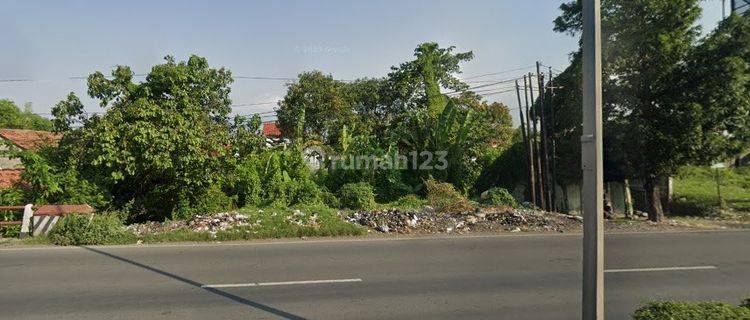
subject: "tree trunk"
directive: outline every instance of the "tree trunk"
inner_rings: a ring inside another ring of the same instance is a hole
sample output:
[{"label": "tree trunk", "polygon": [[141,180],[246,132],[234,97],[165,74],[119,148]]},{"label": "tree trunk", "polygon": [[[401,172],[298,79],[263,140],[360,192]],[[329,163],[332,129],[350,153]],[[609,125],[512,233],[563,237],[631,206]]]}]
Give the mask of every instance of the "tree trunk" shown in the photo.
[{"label": "tree trunk", "polygon": [[648,216],[649,220],[655,222],[659,222],[663,221],[664,217],[661,200],[661,196],[660,189],[658,183],[658,178],[654,177],[649,177],[644,187],[647,193],[648,201]]}]

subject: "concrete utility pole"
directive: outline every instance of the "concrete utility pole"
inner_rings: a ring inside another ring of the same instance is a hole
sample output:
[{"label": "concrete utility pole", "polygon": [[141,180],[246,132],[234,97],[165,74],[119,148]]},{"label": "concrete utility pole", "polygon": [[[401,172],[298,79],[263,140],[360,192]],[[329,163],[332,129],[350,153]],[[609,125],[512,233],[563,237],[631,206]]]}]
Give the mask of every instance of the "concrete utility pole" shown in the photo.
[{"label": "concrete utility pole", "polygon": [[603,207],[602,102],[601,77],[601,5],[600,0],[583,0],[583,32],[582,36],[583,50],[583,62],[582,66],[583,80],[583,134],[581,138],[582,150],[583,191],[584,235],[583,248],[582,320],[604,320],[604,274],[603,270],[604,258]]}]

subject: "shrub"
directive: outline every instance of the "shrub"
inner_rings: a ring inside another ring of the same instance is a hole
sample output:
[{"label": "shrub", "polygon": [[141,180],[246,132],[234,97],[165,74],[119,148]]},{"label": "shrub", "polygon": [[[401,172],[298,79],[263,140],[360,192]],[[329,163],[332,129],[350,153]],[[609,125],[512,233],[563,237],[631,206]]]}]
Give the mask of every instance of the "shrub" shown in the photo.
[{"label": "shrub", "polygon": [[695,303],[666,301],[668,302],[653,302],[646,305],[637,310],[633,315],[633,320],[691,320],[696,319],[715,320],[746,319],[750,318],[750,308],[744,307],[734,307],[725,303],[707,302]]},{"label": "shrub", "polygon": [[452,184],[448,183],[442,183],[431,179],[424,182],[425,184],[427,195],[427,199],[430,205],[438,209],[443,212],[459,212],[470,211],[474,209],[470,202],[463,195],[456,191]]},{"label": "shrub", "polygon": [[120,244],[132,242],[136,237],[124,229],[121,220],[113,215],[85,215],[71,214],[60,219],[47,236],[51,242],[57,245],[85,245],[108,244]]},{"label": "shrub", "polygon": [[326,188],[325,187],[321,187],[321,191],[320,196],[323,203],[327,206],[331,208],[339,208],[341,207],[341,203],[339,199],[331,192]]},{"label": "shrub", "polygon": [[483,203],[494,206],[517,207],[518,204],[515,198],[509,193],[507,189],[503,188],[496,187],[486,191],[485,199],[483,197]]},{"label": "shrub", "polygon": [[413,194],[408,194],[391,203],[388,204],[388,206],[397,208],[402,209],[419,209],[427,205],[427,201],[424,199],[422,199],[417,196]]},{"label": "shrub", "polygon": [[197,214],[211,214],[229,210],[234,208],[235,198],[237,197],[231,197],[227,195],[217,186],[212,186],[201,196],[194,200],[192,205],[188,203],[180,204],[179,209],[173,217],[173,219],[187,219]]},{"label": "shrub", "polygon": [[237,195],[237,202],[240,207],[249,206],[264,206],[268,205],[285,206],[300,204],[307,204],[322,203],[323,201],[320,187],[313,181],[309,169],[301,151],[296,146],[285,150],[268,150],[250,155],[237,165],[231,184],[232,194]]},{"label": "shrub", "polygon": [[373,187],[369,183],[363,182],[351,183],[343,185],[339,192],[339,194],[341,205],[347,208],[358,210],[372,208],[375,204]]}]

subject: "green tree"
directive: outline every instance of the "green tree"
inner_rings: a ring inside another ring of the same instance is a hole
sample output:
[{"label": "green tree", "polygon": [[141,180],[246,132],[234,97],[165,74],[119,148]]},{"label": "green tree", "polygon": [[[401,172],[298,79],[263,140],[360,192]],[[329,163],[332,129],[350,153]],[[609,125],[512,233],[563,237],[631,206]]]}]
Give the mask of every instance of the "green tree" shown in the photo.
[{"label": "green tree", "polygon": [[414,51],[415,60],[403,63],[397,67],[393,67],[387,78],[387,86],[389,94],[385,99],[392,104],[391,109],[398,109],[405,111],[417,108],[427,108],[429,118],[435,119],[440,115],[447,102],[447,97],[441,94],[441,88],[456,91],[466,90],[470,87],[455,76],[460,72],[460,63],[469,61],[473,59],[473,52],[454,53],[455,47],[440,48],[438,44],[433,42],[421,43]]},{"label": "green tree", "polygon": [[693,105],[700,117],[698,125],[705,130],[698,131],[699,139],[692,141],[697,144],[692,150],[696,164],[710,164],[718,159],[726,159],[736,155],[750,148],[750,15],[733,14],[720,23],[717,28],[698,45],[688,59],[679,82],[684,94],[684,103]]},{"label": "green tree", "polygon": [[[609,0],[602,4],[602,27],[604,71],[608,93],[605,107],[608,117],[622,128],[620,139],[612,142],[623,152],[621,158],[630,175],[642,178],[646,181],[644,186],[649,194],[649,218],[654,222],[664,218],[657,181],[658,177],[673,175],[678,168],[691,160],[688,156],[699,131],[709,129],[700,127],[699,110],[681,100],[681,90],[675,80],[689,55],[699,33],[696,23],[701,11],[697,0],[660,1],[656,0]],[[561,5],[562,15],[555,20],[555,31],[579,34],[581,29],[581,0]]]},{"label": "green tree", "polygon": [[57,103],[52,109],[52,114],[54,118],[52,121],[52,129],[56,132],[66,132],[72,129],[73,124],[77,123],[84,124],[87,119],[84,113],[84,108],[79,98],[72,92],[68,94],[67,99]]},{"label": "green tree", "polygon": [[[221,183],[232,162],[228,118],[231,103],[229,96],[232,79],[229,70],[210,68],[206,59],[193,55],[187,61],[179,62],[168,56],[165,63],[153,67],[143,83],[133,83],[133,71],[121,65],[112,71],[111,80],[98,71],[88,77],[89,96],[99,100],[106,113],[102,116],[88,119],[82,127],[68,133],[70,148],[80,153],[79,171],[86,173],[87,178],[111,192],[116,207],[130,209],[137,219],[157,219],[188,214],[191,203],[197,203],[213,184]],[[77,113],[76,98],[70,95],[67,100],[58,104],[59,128],[65,129],[63,118]]]},{"label": "green tree", "polygon": [[33,112],[30,104],[26,104],[23,111],[10,100],[0,99],[0,128],[19,129],[44,130],[50,130],[52,127],[52,122],[34,113]]},{"label": "green tree", "polygon": [[[337,136],[341,127],[354,121],[355,115],[343,92],[343,82],[336,80],[330,75],[325,75],[319,71],[301,73],[297,82],[289,84],[284,98],[280,103],[277,113],[280,128],[283,135],[292,138],[300,138],[320,140],[333,144],[337,141]],[[303,118],[303,137],[299,137],[296,129]]]}]

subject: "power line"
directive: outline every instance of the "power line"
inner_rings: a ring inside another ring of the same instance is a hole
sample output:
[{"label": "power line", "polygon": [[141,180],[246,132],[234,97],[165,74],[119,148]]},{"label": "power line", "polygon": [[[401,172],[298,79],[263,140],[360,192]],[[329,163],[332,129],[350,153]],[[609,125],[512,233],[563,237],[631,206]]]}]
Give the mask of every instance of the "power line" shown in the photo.
[{"label": "power line", "polygon": [[474,89],[483,88],[505,83],[513,82],[520,78],[515,78],[513,79],[508,79],[495,82],[487,84],[470,87],[466,89],[461,90],[457,90],[452,92],[442,93],[445,94],[452,94],[464,92],[473,90]]},{"label": "power line", "polygon": [[233,76],[234,79],[238,79],[259,80],[265,80],[286,81],[296,81],[297,79],[298,78],[280,77],[274,77],[254,76]]},{"label": "power line", "polygon": [[251,103],[235,104],[230,106],[233,107],[240,107],[255,106],[268,105],[272,104],[276,104],[279,102],[277,101],[269,101],[267,102]]},{"label": "power line", "polygon": [[521,67],[513,69],[504,70],[496,72],[489,73],[463,78],[464,80],[468,80],[478,78],[494,75],[496,75],[513,72],[525,70],[535,67],[534,65],[530,65],[532,66]]}]

